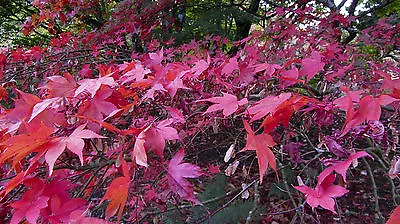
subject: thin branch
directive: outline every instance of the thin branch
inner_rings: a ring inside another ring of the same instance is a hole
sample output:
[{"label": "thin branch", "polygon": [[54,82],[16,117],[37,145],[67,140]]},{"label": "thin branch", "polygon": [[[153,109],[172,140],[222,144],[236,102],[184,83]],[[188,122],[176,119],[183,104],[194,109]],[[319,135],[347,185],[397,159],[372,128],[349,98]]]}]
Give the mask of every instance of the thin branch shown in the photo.
[{"label": "thin branch", "polygon": [[356,6],[358,5],[359,0],[353,0],[351,3],[351,4],[348,11],[349,15],[354,16]]},{"label": "thin branch", "polygon": [[[290,188],[287,182],[286,174],[285,173],[284,169],[281,170],[283,182],[290,199],[292,203],[295,208],[300,207],[296,202],[291,192],[290,193]],[[304,223],[303,217],[300,213],[299,210],[296,209],[296,214],[293,218],[292,222],[294,222],[295,218],[298,216],[300,217],[301,223]]]},{"label": "thin branch", "polygon": [[382,8],[394,2],[394,0],[386,0],[388,1],[383,1],[378,5],[369,9],[369,10],[361,12],[362,13],[358,14],[358,18],[364,17],[365,16],[370,13],[372,13],[378,9]]},{"label": "thin branch", "polygon": [[195,223],[199,224],[202,223],[216,214],[227,207],[234,201],[244,193],[249,188],[254,184],[258,182],[257,178],[256,180],[255,180],[244,188],[236,195],[230,200],[222,206],[217,209],[208,215],[201,218]]},{"label": "thin branch", "polygon": [[258,187],[259,187],[258,183],[255,183],[254,188],[254,197],[253,206],[251,210],[250,210],[246,219],[246,224],[250,224],[252,219],[252,217],[258,206],[260,194],[259,193]]},{"label": "thin branch", "polygon": [[365,157],[361,158],[363,162],[366,167],[366,168],[371,180],[373,191],[374,196],[375,200],[375,211],[378,215],[378,217],[380,220],[384,220],[384,218],[380,210],[379,201],[377,190],[377,188],[374,176],[370,166],[366,159],[364,158]]},{"label": "thin branch", "polygon": [[[202,202],[200,202],[204,205],[219,201],[234,194],[236,192],[240,190],[241,188],[242,187],[238,187],[228,192],[221,196],[209,199]],[[148,212],[144,215],[138,220],[138,223],[140,223],[147,217],[151,215],[154,215],[168,212],[176,209],[176,207],[175,207],[171,207],[163,211],[158,211]],[[194,206],[191,204],[186,204],[177,207],[179,209],[181,209],[190,208]],[[199,205],[194,205],[197,206],[201,206]]]},{"label": "thin branch", "polygon": [[342,2],[337,6],[337,10],[340,10],[344,5],[347,1],[348,0],[342,0]]}]

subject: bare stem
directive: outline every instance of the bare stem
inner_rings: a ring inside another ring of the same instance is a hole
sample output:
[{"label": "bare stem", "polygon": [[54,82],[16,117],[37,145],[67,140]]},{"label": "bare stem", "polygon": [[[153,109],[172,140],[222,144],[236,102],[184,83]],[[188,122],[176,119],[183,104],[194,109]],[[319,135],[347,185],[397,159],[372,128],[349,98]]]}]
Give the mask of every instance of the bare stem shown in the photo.
[{"label": "bare stem", "polygon": [[373,189],[373,192],[375,200],[375,210],[378,216],[379,221],[380,220],[384,220],[384,218],[380,210],[379,201],[377,190],[377,188],[373,173],[369,164],[364,157],[362,158],[361,158],[363,162],[366,167],[368,173],[370,177]]},{"label": "bare stem", "polygon": [[210,218],[222,210],[227,207],[234,201],[249,188],[254,184],[258,182],[258,180],[254,180],[253,182],[248,185],[244,188],[236,195],[230,200],[222,206],[217,209],[208,215],[201,218],[195,223],[199,224],[202,223],[206,220]]},{"label": "bare stem", "polygon": [[252,216],[256,210],[257,209],[260,195],[259,194],[258,188],[259,186],[257,181],[254,186],[254,197],[253,208],[249,211],[248,216],[246,219],[246,224],[250,224],[252,219]]}]

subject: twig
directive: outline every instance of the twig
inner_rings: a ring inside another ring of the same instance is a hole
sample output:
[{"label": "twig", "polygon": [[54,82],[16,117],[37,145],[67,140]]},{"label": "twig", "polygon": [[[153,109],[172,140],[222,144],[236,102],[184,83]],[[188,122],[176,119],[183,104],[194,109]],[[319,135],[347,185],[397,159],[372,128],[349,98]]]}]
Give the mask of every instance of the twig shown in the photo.
[{"label": "twig", "polygon": [[[398,204],[396,200],[399,196],[396,192],[396,187],[392,179],[389,175],[386,175],[389,182],[391,186],[391,191],[393,198],[393,202],[396,207]],[[375,158],[381,165],[384,169],[386,171],[390,170],[389,169],[386,165],[384,161],[384,160],[381,159],[376,153],[372,151],[372,148],[367,148],[367,150],[365,150]]]},{"label": "twig", "polygon": [[258,182],[258,180],[254,180],[254,181],[241,190],[241,191],[230,200],[222,206],[217,209],[208,215],[201,218],[196,222],[194,223],[198,224],[202,223],[206,220],[210,218],[222,210],[227,207],[234,201],[243,193],[254,184],[257,182]]},{"label": "twig", "polygon": [[[231,191],[230,191],[223,195],[218,197],[212,198],[202,202],[200,202],[204,205],[218,201],[223,199],[233,194],[241,189],[241,187],[238,187]],[[154,215],[163,213],[171,211],[176,209],[176,207],[172,207],[162,211],[158,211],[148,212],[139,219],[138,222],[141,223],[146,217],[150,215]],[[186,204],[184,205],[178,206],[178,209],[181,209],[193,207],[193,205],[191,204]],[[199,205],[194,205],[197,206],[201,206]]]},{"label": "twig", "polygon": [[385,163],[376,153],[371,150],[374,148],[370,147],[372,148],[363,149],[366,151],[374,157],[374,159],[376,159],[386,171],[389,170]]},{"label": "twig", "polygon": [[84,192],[87,188],[90,183],[94,178],[97,174],[103,167],[98,167],[100,168],[96,169],[96,171],[92,173],[92,174],[89,178],[85,183],[84,185],[76,195],[74,195],[74,198],[78,198],[81,197]]},{"label": "twig", "polygon": [[303,208],[304,204],[303,202],[303,204],[297,207],[283,211],[275,212],[271,213],[261,214],[262,216],[266,216],[279,215],[295,211],[301,208]]},{"label": "twig", "polygon": [[255,183],[254,188],[254,197],[253,208],[250,210],[246,219],[246,224],[250,224],[252,219],[252,216],[256,210],[257,209],[260,195],[258,189],[259,186],[258,183]]},{"label": "twig", "polygon": [[337,200],[336,199],[335,197],[334,199],[337,209],[340,222],[340,224],[343,224],[342,219],[341,209],[340,208]]},{"label": "twig", "polygon": [[[290,193],[290,189],[286,179],[286,175],[285,174],[284,169],[281,170],[282,176],[282,180],[283,178],[284,185],[289,196],[293,205],[295,208],[299,207],[299,206],[294,199],[294,198],[291,192]],[[296,213],[294,217],[293,218],[292,222],[297,218],[295,217],[299,216],[301,220],[301,223],[304,223],[303,216],[302,217],[297,209],[296,208]]]},{"label": "twig", "polygon": [[376,183],[374,178],[373,173],[369,164],[364,157],[362,158],[361,158],[363,162],[366,167],[368,173],[370,177],[373,189],[373,192],[375,200],[375,211],[377,212],[378,218],[384,220],[384,217],[382,215],[381,210],[380,212],[379,200],[378,196]]}]

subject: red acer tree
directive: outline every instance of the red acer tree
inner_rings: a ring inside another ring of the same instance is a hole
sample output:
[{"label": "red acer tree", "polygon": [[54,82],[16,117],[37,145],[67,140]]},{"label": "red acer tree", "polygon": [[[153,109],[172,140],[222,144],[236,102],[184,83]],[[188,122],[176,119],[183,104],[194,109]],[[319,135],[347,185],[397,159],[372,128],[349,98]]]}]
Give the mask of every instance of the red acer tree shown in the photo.
[{"label": "red acer tree", "polygon": [[[397,187],[400,161],[397,157],[398,142],[400,89],[398,48],[400,40],[396,15],[381,18],[374,25],[364,26],[365,11],[356,15],[352,5],[345,14],[332,1],[300,2],[283,5],[266,1],[270,10],[264,10],[260,1],[250,1],[247,14],[263,12],[264,25],[256,25],[251,19],[233,14],[236,24],[253,24],[252,32],[237,28],[233,41],[223,36],[192,33],[196,38],[179,41],[172,39],[188,31],[180,12],[174,17],[176,10],[185,8],[189,15],[195,15],[196,1],[76,1],[32,1],[35,12],[21,27],[25,35],[43,32],[52,37],[40,45],[3,48],[0,53],[1,102],[0,181],[0,218],[11,223],[74,223],[143,222],[158,219],[172,210],[178,210],[182,222],[199,223],[211,219],[241,196],[254,197],[254,206],[249,210],[246,223],[259,219],[266,223],[283,216],[309,223],[324,219],[320,214],[341,219],[350,218],[352,206],[360,202],[359,193],[367,191],[373,198],[363,212],[377,215],[371,221],[384,221],[394,211],[388,223],[394,223],[399,215]],[[236,190],[224,189],[224,196],[201,201],[199,194],[207,191],[206,186],[223,169]],[[265,202],[269,190],[279,185],[288,198],[270,207]],[[259,217],[251,216],[261,206],[269,212]],[[220,7],[247,7],[221,1]],[[196,216],[192,206],[201,206],[205,211]],[[227,201],[214,209],[207,204],[223,200]],[[382,209],[380,198],[385,193],[387,208]],[[243,167],[242,176],[234,172],[239,164]],[[367,182],[360,185],[355,182],[360,175]],[[295,178],[288,177],[288,169]]]}]

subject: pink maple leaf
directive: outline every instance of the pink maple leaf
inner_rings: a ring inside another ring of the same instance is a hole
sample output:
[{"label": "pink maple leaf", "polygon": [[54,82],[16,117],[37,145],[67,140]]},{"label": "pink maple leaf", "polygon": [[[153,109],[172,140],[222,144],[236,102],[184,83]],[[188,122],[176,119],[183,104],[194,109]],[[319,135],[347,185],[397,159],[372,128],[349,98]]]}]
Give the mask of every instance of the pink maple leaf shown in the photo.
[{"label": "pink maple leaf", "polygon": [[192,67],[191,71],[192,75],[193,73],[192,78],[196,78],[200,75],[207,69],[208,69],[209,65],[210,65],[209,61],[201,60],[200,60],[196,62],[194,67]]},{"label": "pink maple leaf", "polygon": [[318,177],[318,184],[320,184],[334,171],[342,176],[345,182],[346,182],[346,174],[352,162],[357,159],[363,157],[368,156],[372,158],[369,154],[364,151],[360,151],[356,153],[351,155],[347,158],[347,160],[334,163],[333,165],[329,167],[322,171]]},{"label": "pink maple leaf", "polygon": [[190,89],[183,84],[183,80],[178,76],[176,76],[174,80],[168,83],[165,87],[172,98],[175,96],[178,89]]},{"label": "pink maple leaf", "polygon": [[317,185],[315,189],[309,187],[304,185],[298,186],[294,186],[295,189],[301,192],[307,196],[306,201],[313,209],[319,206],[329,210],[336,214],[336,212],[334,208],[335,204],[334,198],[340,197],[349,192],[348,190],[341,186],[332,184],[335,180],[336,176],[334,173],[325,178],[323,182]]},{"label": "pink maple leaf", "polygon": [[77,127],[69,137],[62,137],[56,138],[52,140],[46,145],[47,151],[45,155],[45,159],[49,166],[49,176],[51,176],[55,162],[65,149],[67,148],[72,152],[78,156],[82,166],[83,164],[83,155],[82,151],[84,147],[84,143],[83,139],[94,138],[106,138],[97,134],[90,130],[84,129],[86,125],[82,125]]},{"label": "pink maple leaf", "polygon": [[281,66],[276,64],[262,63],[263,64],[258,64],[253,66],[255,70],[253,71],[256,73],[257,73],[261,71],[265,71],[266,78],[269,79],[273,73],[274,73],[276,69],[281,69]]},{"label": "pink maple leaf", "polygon": [[32,111],[31,116],[28,121],[28,123],[30,122],[37,116],[46,109],[50,107],[56,109],[61,106],[62,100],[62,98],[60,97],[56,97],[54,98],[46,99],[41,102],[37,103],[33,108]]},{"label": "pink maple leaf", "polygon": [[286,88],[287,87],[295,84],[299,82],[301,82],[301,80],[298,80],[299,72],[296,66],[292,65],[292,67],[290,70],[286,70],[282,72],[281,73],[280,85],[282,89]]},{"label": "pink maple leaf", "polygon": [[252,122],[261,118],[265,116],[270,113],[274,113],[277,110],[278,106],[291,97],[291,93],[283,93],[277,96],[268,96],[263,99],[259,101],[253,106],[248,109],[249,113],[253,116],[250,122]]},{"label": "pink maple leaf", "polygon": [[[98,91],[94,98],[91,99],[84,102],[84,103],[79,109],[77,114],[81,114],[85,117],[98,121],[103,121],[104,116],[109,116],[114,112],[118,109],[117,108],[113,103],[106,101],[112,94],[112,90],[108,89],[103,89],[99,91]],[[99,125],[89,121],[88,128],[95,131],[99,131],[100,129]]]},{"label": "pink maple leaf", "polygon": [[200,167],[193,164],[187,163],[182,163],[184,155],[184,150],[185,149],[181,148],[170,161],[168,167],[168,172],[167,177],[170,188],[173,192],[177,194],[182,198],[189,201],[193,202],[197,204],[201,204],[201,202],[195,197],[192,184],[184,178],[196,178],[204,174]]},{"label": "pink maple leaf", "polygon": [[120,66],[120,70],[124,70],[122,71],[126,73],[122,76],[121,75],[120,82],[121,80],[123,85],[124,84],[132,82],[136,80],[136,81],[140,81],[144,79],[145,75],[151,73],[151,70],[150,70],[146,68],[139,62],[132,62],[130,63],[126,63]]},{"label": "pink maple leaf", "polygon": [[237,57],[233,57],[231,58],[230,58],[228,62],[225,63],[221,71],[221,74],[226,75],[228,74],[229,75],[235,71],[235,70],[239,70],[239,66],[238,64]]},{"label": "pink maple leaf", "polygon": [[85,79],[78,82],[80,85],[75,92],[74,96],[76,97],[77,96],[81,93],[86,91],[90,93],[92,98],[96,95],[97,91],[100,89],[101,85],[105,85],[112,86],[116,83],[112,77],[109,76],[112,74],[109,74],[109,75],[95,79]]},{"label": "pink maple leaf", "polygon": [[386,223],[387,224],[396,224],[400,223],[400,205],[396,207],[393,211]]},{"label": "pink maple leaf", "polygon": [[148,166],[147,161],[147,156],[146,151],[144,145],[145,143],[146,131],[150,129],[151,127],[151,125],[150,125],[140,132],[136,138],[133,151],[132,154],[132,162],[133,160],[136,164],[147,167]]},{"label": "pink maple leaf", "polygon": [[70,73],[66,73],[65,72],[64,77],[60,76],[51,76],[46,78],[50,81],[46,84],[46,85],[42,87],[42,89],[46,89],[49,94],[50,97],[69,97],[73,95],[73,91],[74,91],[76,87],[76,83],[74,79]]},{"label": "pink maple leaf", "polygon": [[145,134],[145,143],[144,145],[146,149],[152,149],[157,156],[161,159],[163,159],[163,154],[165,146],[165,141],[168,140],[180,139],[180,138],[176,129],[170,126],[172,123],[173,119],[169,119],[161,121],[147,130]]},{"label": "pink maple leaf", "polygon": [[307,80],[309,80],[313,78],[319,71],[324,69],[324,67],[325,63],[321,61],[321,56],[319,52],[314,50],[311,54],[311,56],[310,58],[306,58],[302,60],[302,64],[303,66],[300,71],[301,76],[307,76]]},{"label": "pink maple leaf", "polygon": [[248,102],[246,98],[241,99],[243,100],[238,101],[236,96],[227,93],[223,93],[223,97],[214,97],[207,99],[202,100],[198,100],[197,102],[208,101],[216,104],[209,107],[204,114],[209,113],[220,110],[223,110],[223,115],[226,117],[232,114],[237,110],[239,106],[246,104]]}]

